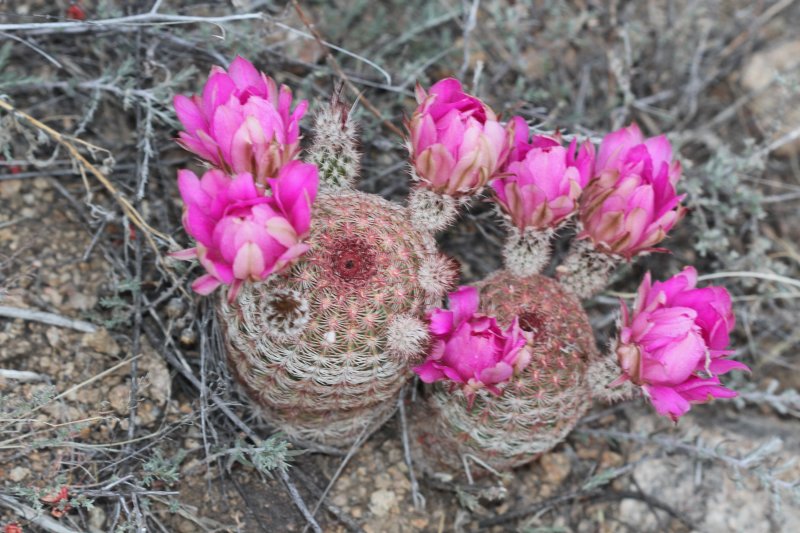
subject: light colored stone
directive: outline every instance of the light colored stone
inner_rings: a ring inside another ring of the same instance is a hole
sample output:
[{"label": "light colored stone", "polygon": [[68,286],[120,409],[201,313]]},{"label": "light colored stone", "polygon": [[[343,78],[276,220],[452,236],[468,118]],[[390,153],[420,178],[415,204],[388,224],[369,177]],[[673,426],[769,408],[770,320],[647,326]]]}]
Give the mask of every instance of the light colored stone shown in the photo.
[{"label": "light colored stone", "polygon": [[128,413],[129,409],[131,391],[129,384],[119,384],[111,389],[108,394],[108,401],[117,414],[123,415]]},{"label": "light colored stone", "polygon": [[115,355],[119,353],[120,347],[110,334],[106,329],[99,329],[95,332],[84,335],[82,342],[82,346],[102,354]]},{"label": "light colored stone", "polygon": [[369,509],[372,514],[377,517],[381,517],[386,516],[397,503],[397,498],[395,492],[388,490],[379,490],[374,492],[373,492],[370,498],[370,504]]},{"label": "light colored stone", "polygon": [[9,474],[9,480],[16,483],[20,482],[26,478],[30,475],[30,470],[27,468],[18,466],[12,469]]},{"label": "light colored stone", "polygon": [[[749,92],[760,93],[748,104],[759,127],[770,141],[785,135],[800,126],[800,92],[796,89],[800,80],[800,39],[780,44],[764,51],[752,55],[742,68],[741,85]],[[785,156],[800,153],[800,138],[777,149],[774,153]]]},{"label": "light colored stone", "polygon": [[147,396],[160,406],[164,404],[169,398],[171,394],[171,378],[169,370],[163,358],[143,339],[141,345],[145,356],[140,360],[139,369],[139,375],[145,375],[148,386],[147,389]]},{"label": "light colored stone", "polygon": [[104,527],[106,519],[106,514],[100,505],[95,505],[88,511],[89,515],[89,525],[91,533],[101,533],[107,530]]},{"label": "light colored stone", "polygon": [[569,474],[571,468],[569,458],[563,453],[545,453],[539,461],[545,473],[545,480],[549,483],[555,485],[560,485],[566,478]]}]

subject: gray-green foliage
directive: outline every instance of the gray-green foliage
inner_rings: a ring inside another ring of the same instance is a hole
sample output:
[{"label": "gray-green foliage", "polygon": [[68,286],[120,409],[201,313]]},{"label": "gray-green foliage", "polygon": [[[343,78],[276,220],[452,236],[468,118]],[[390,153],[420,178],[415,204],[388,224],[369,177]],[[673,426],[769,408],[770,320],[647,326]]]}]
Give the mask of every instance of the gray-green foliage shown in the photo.
[{"label": "gray-green foliage", "polygon": [[766,216],[761,203],[762,194],[754,182],[763,174],[765,161],[763,157],[757,155],[753,142],[749,141],[741,151],[735,152],[727,145],[719,145],[706,163],[690,171],[682,184],[688,194],[687,204],[691,211],[686,222],[696,227],[694,247],[701,256],[714,255],[721,266],[728,266],[740,261],[742,254],[741,240],[746,240],[749,248],[757,254],[763,254],[764,243],[759,243],[758,223]]},{"label": "gray-green foliage", "polygon": [[156,449],[154,453],[142,466],[143,471],[142,482],[144,486],[149,487],[157,480],[172,485],[179,481],[179,468],[186,456],[187,452],[183,450],[178,451],[173,457],[169,458],[164,457],[160,449]]},{"label": "gray-green foliage", "polygon": [[219,454],[227,456],[226,465],[228,471],[236,463],[255,468],[259,471],[270,476],[273,470],[285,471],[289,468],[292,457],[304,453],[302,450],[292,450],[289,442],[280,434],[275,434],[261,442],[261,446],[248,446],[243,442],[237,440],[234,447]]}]

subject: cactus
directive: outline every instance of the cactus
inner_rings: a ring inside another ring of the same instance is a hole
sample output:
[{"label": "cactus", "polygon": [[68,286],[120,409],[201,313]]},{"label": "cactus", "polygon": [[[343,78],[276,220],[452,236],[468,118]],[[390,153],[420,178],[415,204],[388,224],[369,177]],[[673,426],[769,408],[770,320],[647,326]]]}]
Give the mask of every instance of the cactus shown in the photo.
[{"label": "cactus", "polygon": [[426,309],[440,300],[453,276],[448,263],[437,254],[434,240],[429,233],[410,230],[407,209],[374,195],[353,191],[319,194],[313,213],[314,224],[307,242],[311,249],[286,274],[243,286],[235,303],[220,302],[219,310],[230,363],[235,375],[264,414],[292,437],[338,446],[351,444],[361,433],[377,427],[393,413],[398,392],[409,377],[411,364],[419,362],[426,346],[427,328],[421,320]]},{"label": "cactus", "polygon": [[[417,460],[426,472],[460,475],[471,459],[487,471],[506,470],[535,459],[563,440],[596,396],[611,402],[641,393],[663,414],[677,420],[693,404],[736,394],[720,383],[718,375],[747,366],[727,359],[728,334],[734,323],[727,294],[721,289],[695,289],[696,272],[689,270],[668,282],[651,284],[647,275],[631,315],[623,304],[619,339],[600,358],[589,321],[579,301],[601,290],[617,262],[653,251],[685,212],[675,186],[681,171],[664,136],[645,139],[635,124],[605,136],[597,152],[589,142],[563,147],[561,135],[532,135],[521,116],[501,125],[494,111],[452,79],[439,81],[428,92],[417,87],[418,107],[407,123],[411,173],[416,183],[406,207],[353,189],[360,167],[355,125],[338,92],[316,115],[313,140],[304,161],[298,161],[299,123],[309,103],[292,104],[292,93],[239,57],[226,70],[214,68],[201,97],[175,97],[176,111],[186,130],[180,134],[181,143],[213,167],[200,178],[186,170],[179,171],[179,188],[186,205],[183,225],[197,243],[174,257],[198,260],[207,272],[192,284],[203,295],[225,286],[217,307],[231,370],[260,412],[294,439],[344,447],[368,435],[391,415],[412,368],[426,384],[436,382],[410,416]],[[453,222],[460,208],[489,186],[511,233],[505,251],[506,269],[450,294],[450,310],[437,308],[457,277],[451,261],[438,253],[433,233]],[[577,214],[579,232],[555,279],[538,274],[548,263],[552,237]]]},{"label": "cactus", "polygon": [[323,185],[333,190],[352,188],[360,171],[360,155],[357,149],[357,126],[351,117],[348,109],[339,97],[343,86],[339,86],[333,93],[330,103],[322,106],[316,114],[314,128],[315,133],[312,145],[309,150],[309,160],[319,168],[320,176]]},{"label": "cactus", "polygon": [[485,390],[478,391],[471,409],[462,391],[451,392],[446,385],[437,382],[423,405],[417,406],[411,417],[410,430],[415,442],[419,444],[415,449],[415,461],[428,473],[458,474],[464,470],[464,458],[471,456],[496,470],[506,470],[533,460],[563,440],[590,405],[590,393],[586,372],[589,361],[597,357],[594,337],[587,317],[576,298],[553,279],[537,275],[519,279],[507,271],[498,271],[480,283],[481,312],[498,317],[519,317],[520,327],[532,337],[528,344],[532,357],[530,364],[511,378],[500,395],[494,395]]}]

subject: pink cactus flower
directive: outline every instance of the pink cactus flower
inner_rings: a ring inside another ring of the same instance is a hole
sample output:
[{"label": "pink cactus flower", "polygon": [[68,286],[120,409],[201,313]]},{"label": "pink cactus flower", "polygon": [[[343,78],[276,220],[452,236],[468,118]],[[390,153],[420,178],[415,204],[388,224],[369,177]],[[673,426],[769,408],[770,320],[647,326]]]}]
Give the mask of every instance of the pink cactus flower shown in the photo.
[{"label": "pink cactus flower", "polygon": [[186,131],[179,132],[179,141],[183,147],[231,174],[250,172],[260,186],[265,185],[267,178],[274,178],[281,167],[299,153],[299,122],[308,107],[308,102],[303,100],[292,110],[292,94],[290,89],[283,85],[279,88],[274,80],[257,70],[251,63],[238,56],[226,71],[220,67],[213,67],[201,95],[196,95],[191,98],[181,95],[174,97],[174,108]]},{"label": "pink cactus flower", "polygon": [[676,420],[690,410],[690,403],[704,403],[714,398],[730,398],[736,396],[736,392],[721,386],[718,376],[735,369],[749,371],[745,364],[725,358],[732,353],[726,349],[735,321],[728,292],[722,287],[696,288],[697,272],[693,267],[686,267],[682,272],[664,282],[652,282],[648,272],[639,288],[632,315],[623,302],[620,334],[616,351],[623,374],[612,386],[628,380],[641,387],[659,413]]},{"label": "pink cactus flower", "polygon": [[183,219],[185,229],[197,242],[197,247],[173,254],[180,259],[197,258],[208,272],[193,283],[193,289],[200,294],[208,294],[222,284],[230,285],[229,300],[233,301],[242,282],[263,280],[272,274],[282,271],[307,250],[309,246],[301,241],[307,236],[310,227],[311,207],[316,197],[318,182],[317,167],[298,161],[291,161],[281,168],[277,178],[267,180],[273,194],[267,195],[257,187],[251,174],[242,173],[230,178],[219,170],[210,170],[200,179],[190,170],[179,170],[178,185],[186,207]]},{"label": "pink cactus flower", "polygon": [[413,369],[425,383],[448,380],[460,385],[471,405],[477,390],[484,388],[497,396],[502,392],[501,384],[507,381],[515,371],[523,370],[530,362],[532,356],[526,346],[527,340],[516,316],[505,332],[500,328],[495,318],[478,313],[479,297],[476,287],[465,286],[449,294],[450,310],[435,309],[428,315],[429,329],[433,340],[431,349],[426,361]]},{"label": "pink cactus flower", "polygon": [[452,77],[435,83],[427,94],[418,84],[416,92],[419,105],[408,122],[410,158],[417,176],[421,181],[421,186],[442,194],[453,196],[471,195],[483,188],[498,170],[507,157],[514,127],[505,128],[499,123],[494,112],[479,99],[463,92],[460,82]]},{"label": "pink cactus flower", "polygon": [[685,214],[685,209],[679,205],[684,196],[676,194],[676,184],[681,174],[680,162],[672,161],[672,148],[665,136],[661,136],[645,139],[637,125],[632,125],[605,136],[600,146],[595,163],[594,179],[589,183],[581,198],[580,215],[583,229],[578,238],[590,238],[597,249],[609,254],[622,256],[629,260],[639,253],[651,251],[663,251],[654,247],[662,241],[673,226]]},{"label": "pink cactus flower", "polygon": [[510,216],[513,224],[522,231],[527,227],[539,229],[555,228],[577,210],[577,200],[591,176],[594,159],[594,147],[590,142],[583,143],[578,150],[576,139],[565,149],[558,139],[536,134],[529,143],[527,136],[528,127],[521,117],[515,117],[515,143],[501,178],[493,180],[492,185],[501,208]]},{"label": "pink cactus flower", "polygon": [[509,125],[513,130],[513,136],[507,160],[504,166],[506,167],[512,163],[523,161],[530,150],[561,146],[561,141],[557,134],[553,136],[538,134],[531,134],[528,124],[523,117],[515,116],[509,121]]}]

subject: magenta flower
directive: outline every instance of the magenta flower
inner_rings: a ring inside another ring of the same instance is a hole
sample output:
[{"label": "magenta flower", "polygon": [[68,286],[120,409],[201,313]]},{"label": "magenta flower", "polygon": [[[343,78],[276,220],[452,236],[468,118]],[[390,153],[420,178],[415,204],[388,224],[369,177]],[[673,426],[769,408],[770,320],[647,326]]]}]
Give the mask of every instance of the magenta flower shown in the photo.
[{"label": "magenta flower", "polygon": [[504,331],[499,327],[495,318],[477,313],[479,302],[478,290],[474,287],[465,286],[449,294],[450,310],[435,309],[428,315],[429,329],[433,340],[430,352],[425,362],[413,369],[425,383],[448,379],[461,386],[471,406],[476,391],[484,387],[495,395],[501,394],[500,384],[508,380],[515,370],[522,370],[530,363],[531,355],[526,346],[527,340],[515,317],[510,326]]},{"label": "magenta flower", "polygon": [[560,140],[548,135],[536,134],[531,135],[530,129],[525,119],[519,116],[514,116],[509,122],[509,126],[513,128],[513,137],[505,167],[514,162],[523,161],[530,150],[561,146]]},{"label": "magenta flower", "polygon": [[191,98],[178,94],[174,100],[175,110],[186,131],[179,132],[179,141],[183,147],[231,174],[249,172],[262,187],[268,178],[275,177],[281,167],[296,156],[299,151],[299,122],[308,107],[308,102],[303,100],[291,111],[292,95],[290,88],[282,85],[279,89],[274,80],[257,70],[251,63],[238,56],[231,64],[227,72],[220,67],[213,67],[201,95],[196,95]]},{"label": "magenta flower", "polygon": [[641,252],[660,251],[654,246],[662,241],[673,226],[684,215],[685,209],[679,205],[685,195],[676,195],[676,184],[681,174],[680,162],[672,161],[672,149],[666,137],[662,136],[645,139],[637,125],[632,125],[605,136],[600,146],[595,163],[594,179],[589,183],[581,198],[580,215],[583,229],[578,238],[590,238],[598,250],[630,259]]},{"label": "magenta flower", "polygon": [[577,200],[591,176],[594,159],[594,146],[587,142],[578,149],[576,139],[565,149],[557,139],[536,134],[529,143],[527,137],[528,125],[519,117],[515,117],[515,144],[501,177],[491,182],[500,206],[511,218],[513,224],[522,231],[528,227],[538,229],[555,228],[577,210]]},{"label": "magenta flower", "polygon": [[659,413],[675,420],[690,410],[690,403],[704,403],[714,398],[730,398],[736,396],[736,392],[721,386],[718,376],[735,369],[750,371],[745,364],[725,358],[732,353],[726,349],[735,321],[728,292],[722,287],[696,288],[697,272],[693,267],[686,267],[681,273],[663,282],[651,283],[651,276],[647,274],[639,288],[632,316],[623,302],[620,335],[616,351],[623,374],[612,386],[628,380],[641,387]]},{"label": "magenta flower", "polygon": [[257,187],[251,174],[242,172],[231,179],[219,170],[210,170],[200,179],[190,170],[179,170],[178,185],[186,207],[183,219],[185,229],[197,242],[197,247],[173,254],[180,259],[198,258],[208,273],[193,282],[193,289],[200,294],[208,294],[222,284],[230,285],[229,300],[233,301],[242,282],[263,280],[270,275],[283,270],[308,249],[308,245],[302,242],[310,227],[311,207],[317,194],[318,176],[316,166],[292,160],[280,170],[277,178],[267,180],[272,192],[270,197]]},{"label": "magenta flower", "polygon": [[427,94],[418,84],[416,92],[419,105],[408,122],[410,158],[417,176],[421,181],[421,186],[442,194],[453,196],[472,195],[484,187],[504,162],[508,154],[513,128],[505,128],[500,125],[494,112],[479,99],[463,92],[460,82],[452,77],[435,83]]}]

